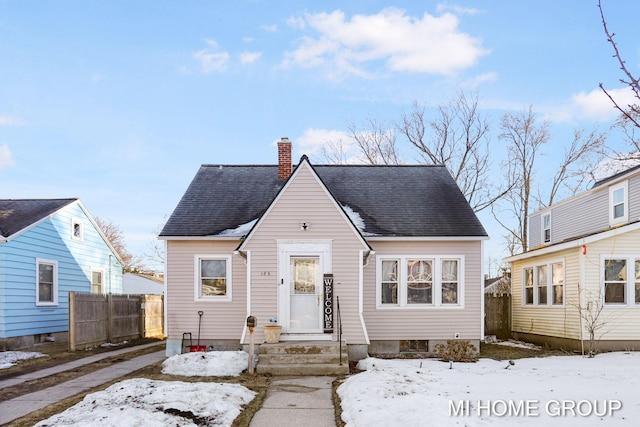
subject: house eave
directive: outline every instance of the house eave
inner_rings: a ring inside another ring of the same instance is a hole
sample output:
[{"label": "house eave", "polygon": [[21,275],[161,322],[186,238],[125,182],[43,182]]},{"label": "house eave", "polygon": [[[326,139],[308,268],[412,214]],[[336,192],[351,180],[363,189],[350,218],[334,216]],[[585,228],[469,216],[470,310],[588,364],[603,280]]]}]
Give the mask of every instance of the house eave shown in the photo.
[{"label": "house eave", "polygon": [[640,222],[633,222],[635,223],[609,229],[587,236],[575,239],[567,242],[563,242],[538,248],[516,255],[504,258],[503,261],[510,263],[526,259],[537,256],[541,256],[564,250],[582,247],[582,246],[619,235],[638,230],[640,229]]},{"label": "house eave", "polygon": [[366,236],[365,234],[364,238],[368,241],[480,241],[489,240],[489,236]]},{"label": "house eave", "polygon": [[189,240],[190,241],[194,240],[213,241],[238,241],[243,240],[243,236],[219,236],[211,235],[209,236],[158,236],[158,240],[173,241],[185,241]]}]

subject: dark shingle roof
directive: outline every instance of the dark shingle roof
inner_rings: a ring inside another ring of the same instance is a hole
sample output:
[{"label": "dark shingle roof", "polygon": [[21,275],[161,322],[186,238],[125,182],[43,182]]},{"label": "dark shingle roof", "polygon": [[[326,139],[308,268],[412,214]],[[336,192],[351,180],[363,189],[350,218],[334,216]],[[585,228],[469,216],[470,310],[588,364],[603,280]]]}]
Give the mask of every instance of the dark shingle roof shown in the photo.
[{"label": "dark shingle roof", "polygon": [[0,235],[6,238],[53,213],[63,207],[77,200],[76,198],[70,198],[68,199],[0,199]]},{"label": "dark shingle roof", "polygon": [[[312,167],[341,206],[348,206],[364,220],[364,235],[411,237],[447,237],[460,236],[485,237],[486,232],[445,167],[441,166],[375,166],[353,165],[323,165]],[[247,223],[261,216],[269,206],[286,182],[277,179],[277,166],[236,166],[202,165],[159,236],[210,236]]]}]

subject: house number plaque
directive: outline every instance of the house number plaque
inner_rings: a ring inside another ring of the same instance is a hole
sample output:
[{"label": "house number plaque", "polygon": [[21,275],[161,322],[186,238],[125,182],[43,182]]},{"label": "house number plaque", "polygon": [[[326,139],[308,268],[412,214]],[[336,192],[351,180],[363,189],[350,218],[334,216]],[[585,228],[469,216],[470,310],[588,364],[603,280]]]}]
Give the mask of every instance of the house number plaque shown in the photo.
[{"label": "house number plaque", "polygon": [[324,298],[323,310],[324,328],[324,333],[333,333],[333,284],[334,282],[332,274],[326,274],[323,276]]}]

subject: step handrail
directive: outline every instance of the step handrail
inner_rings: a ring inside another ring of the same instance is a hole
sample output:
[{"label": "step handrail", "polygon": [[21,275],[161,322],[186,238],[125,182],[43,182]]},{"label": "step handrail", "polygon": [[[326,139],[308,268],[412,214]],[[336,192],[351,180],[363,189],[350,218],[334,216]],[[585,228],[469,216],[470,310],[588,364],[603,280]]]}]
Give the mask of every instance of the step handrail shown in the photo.
[{"label": "step handrail", "polygon": [[340,309],[339,296],[336,296],[336,314],[337,320],[338,326],[337,324],[338,330],[337,332],[339,344],[339,365],[342,365],[342,325],[341,314]]}]

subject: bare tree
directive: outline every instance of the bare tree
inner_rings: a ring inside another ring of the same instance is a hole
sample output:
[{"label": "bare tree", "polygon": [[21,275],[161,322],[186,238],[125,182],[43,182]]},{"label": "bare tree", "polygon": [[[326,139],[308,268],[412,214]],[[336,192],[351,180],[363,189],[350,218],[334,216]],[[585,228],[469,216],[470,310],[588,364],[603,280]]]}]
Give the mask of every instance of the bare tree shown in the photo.
[{"label": "bare tree", "polygon": [[360,129],[353,123],[349,125],[348,129],[353,140],[361,156],[364,163],[375,165],[383,164],[386,165],[396,165],[401,163],[396,142],[396,135],[393,127],[385,126],[384,122],[375,119],[369,118],[366,129]]},{"label": "bare tree", "polygon": [[467,96],[462,92],[448,104],[439,106],[437,116],[429,121],[425,114],[425,105],[415,102],[410,113],[404,115],[402,121],[398,127],[426,163],[445,165],[455,180],[474,211],[479,212],[492,204],[506,193],[506,188],[499,190],[494,189],[490,182],[489,159],[489,125],[487,120],[478,110],[478,95]]},{"label": "bare tree", "polygon": [[109,220],[104,220],[98,217],[94,217],[95,221],[118,254],[123,262],[123,271],[128,272],[136,272],[143,269],[140,259],[131,254],[125,247],[125,237],[120,227]]},{"label": "bare tree", "polygon": [[622,105],[614,98],[610,92],[605,89],[604,85],[600,82],[599,86],[612,102],[615,108],[621,113],[625,120],[633,124],[636,128],[640,128],[640,85],[639,78],[634,76],[629,69],[621,55],[617,44],[614,39],[615,33],[610,32],[603,11],[601,0],[598,0],[598,6],[605,34],[614,51],[613,57],[617,60],[624,76],[619,81],[630,89],[631,89],[637,102],[634,104]]},{"label": "bare tree", "polygon": [[601,292],[594,294],[583,289],[578,284],[578,303],[575,305],[578,311],[580,318],[581,330],[580,334],[582,350],[582,354],[584,357],[584,339],[581,332],[585,329],[589,336],[587,342],[588,346],[587,353],[590,358],[594,357],[597,352],[597,346],[602,334],[596,337],[597,333],[601,329],[608,323],[603,312],[604,306],[603,302],[604,298]]},{"label": "bare tree", "polygon": [[542,146],[550,140],[549,125],[546,121],[539,125],[536,122],[536,116],[531,105],[528,109],[515,114],[507,113],[503,116],[500,127],[501,131],[499,138],[507,143],[508,157],[505,167],[505,180],[510,183],[510,189],[505,196],[506,204],[506,209],[516,221],[516,226],[509,226],[501,215],[494,213],[495,218],[507,232],[507,245],[512,255],[519,249],[526,253],[528,240],[527,229],[536,161],[539,156]]},{"label": "bare tree", "polygon": [[541,206],[548,206],[552,205],[563,188],[569,195],[567,196],[572,196],[585,189],[588,183],[593,181],[593,172],[597,165],[603,158],[603,149],[605,142],[604,134],[599,132],[594,129],[588,133],[581,129],[575,129],[573,139],[570,146],[564,150],[564,156],[560,165],[552,180],[546,203],[543,201],[543,197],[538,197]]},{"label": "bare tree", "polygon": [[325,141],[322,147],[322,155],[325,161],[331,164],[344,164],[348,163],[348,147],[342,139],[336,141]]}]

